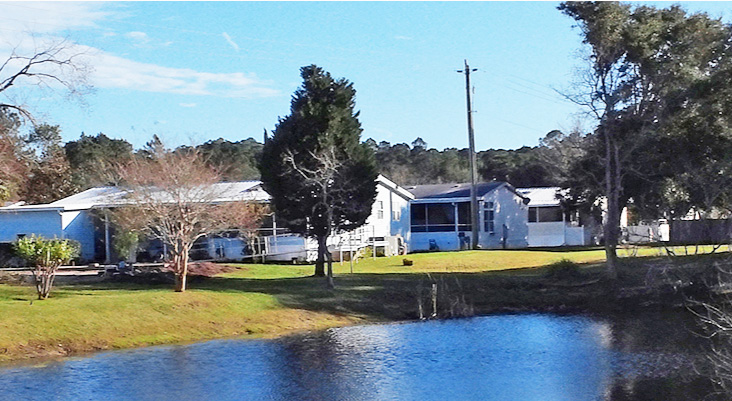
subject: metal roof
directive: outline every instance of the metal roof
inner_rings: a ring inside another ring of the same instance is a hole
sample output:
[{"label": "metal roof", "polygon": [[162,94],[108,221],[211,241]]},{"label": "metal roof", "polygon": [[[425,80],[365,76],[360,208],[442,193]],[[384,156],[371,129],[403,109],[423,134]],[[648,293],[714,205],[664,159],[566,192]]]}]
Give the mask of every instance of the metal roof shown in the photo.
[{"label": "metal roof", "polygon": [[[406,189],[414,195],[416,199],[430,199],[453,198],[466,198],[470,197],[470,183],[453,183],[451,184],[435,184],[407,186]],[[499,181],[485,182],[476,184],[476,193],[478,197],[482,197],[494,190],[503,186],[515,193],[520,197],[525,198],[525,196],[517,191],[508,183]]]},{"label": "metal roof", "polygon": [[[78,210],[84,210],[101,207],[112,207],[128,204],[128,193],[118,187],[96,187],[49,204],[35,205],[12,205],[0,208],[0,212],[55,210],[63,211]],[[212,190],[206,192],[215,195],[211,202],[229,202],[245,200],[252,201],[267,201],[270,197],[261,187],[261,181],[244,181],[240,182],[229,182],[213,184]]]},{"label": "metal roof", "polygon": [[529,205],[530,207],[553,206],[560,206],[560,202],[557,196],[561,191],[561,187],[535,187],[533,188],[517,188],[517,191],[521,193],[530,199]]},{"label": "metal roof", "polygon": [[[28,205],[18,203],[0,208],[0,212],[41,211],[55,210],[60,211],[85,210],[94,208],[119,206],[129,204],[129,194],[124,190],[118,187],[96,187],[48,204]],[[212,202],[254,201],[261,202],[266,202],[270,200],[270,195],[262,189],[261,181],[251,181],[227,182],[213,184],[213,188],[204,190],[207,196],[213,196]],[[412,194],[380,175],[378,175],[377,182],[407,199],[413,198]],[[161,192],[160,196],[165,198],[165,194]]]}]

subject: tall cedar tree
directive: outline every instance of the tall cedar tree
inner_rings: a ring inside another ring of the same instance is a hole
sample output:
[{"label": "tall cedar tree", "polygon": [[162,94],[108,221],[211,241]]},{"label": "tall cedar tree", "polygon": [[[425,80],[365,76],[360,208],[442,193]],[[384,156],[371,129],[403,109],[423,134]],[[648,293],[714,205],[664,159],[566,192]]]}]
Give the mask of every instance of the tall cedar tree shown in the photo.
[{"label": "tall cedar tree", "polygon": [[372,149],[359,141],[362,130],[355,107],[355,88],[345,79],[333,79],[329,73],[314,65],[301,68],[302,86],[293,94],[290,115],[280,120],[275,129],[273,137],[265,142],[260,168],[264,188],[271,196],[278,221],[294,232],[316,239],[318,243],[318,257],[315,269],[315,276],[324,276],[326,260],[328,265],[328,282],[332,287],[332,268],[331,255],[326,246],[328,236],[343,230],[351,230],[363,225],[370,214],[376,194],[375,180],[378,174]]}]

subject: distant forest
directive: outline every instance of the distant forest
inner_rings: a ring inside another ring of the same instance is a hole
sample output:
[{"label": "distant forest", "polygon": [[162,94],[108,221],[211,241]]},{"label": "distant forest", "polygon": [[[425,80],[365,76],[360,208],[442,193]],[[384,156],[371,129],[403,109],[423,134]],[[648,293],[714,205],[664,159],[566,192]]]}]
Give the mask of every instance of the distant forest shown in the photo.
[{"label": "distant forest", "polygon": [[[470,176],[468,149],[449,148],[442,150],[431,148],[420,138],[416,138],[411,144],[401,143],[392,144],[384,141],[378,143],[370,138],[365,143],[374,150],[380,173],[400,185],[469,182]],[[525,147],[514,150],[488,149],[477,153],[478,179],[485,181],[495,180],[506,181],[518,187],[557,185],[541,161],[539,147]],[[119,160],[129,157],[136,153],[144,153],[147,149],[159,145],[156,137],[143,148],[134,152],[132,146],[124,140],[110,139],[101,133],[96,136],[83,135],[80,139],[66,143],[64,149],[76,182],[83,189],[99,184],[96,178],[98,167],[111,158]],[[210,164],[223,169],[223,176],[228,181],[253,180],[259,179],[258,162],[264,145],[252,138],[235,142],[219,139],[208,141],[195,147],[208,158]],[[186,150],[189,146],[182,146],[177,150]]]},{"label": "distant forest", "polygon": [[[62,143],[60,127],[41,124],[28,135],[21,135],[15,126],[7,131],[0,148],[13,163],[5,169],[15,173],[16,179],[0,186],[0,199],[4,201],[23,200],[31,204],[51,202],[93,187],[116,184],[110,174],[113,165],[131,158],[149,156],[165,144],[156,136],[139,150],[123,139],[113,139],[102,133],[95,135],[82,134],[78,139]],[[379,142],[369,139],[364,143],[373,149],[380,173],[402,186],[420,184],[469,182],[470,178],[468,150],[452,148],[441,150],[430,148],[424,140],[417,138],[411,144]],[[547,166],[554,164],[542,162],[542,155],[546,156],[546,147],[536,146],[513,150],[491,149],[477,153],[478,169],[478,181],[504,180],[518,187],[559,185],[556,174],[552,175]],[[217,168],[225,181],[256,180],[260,178],[258,164],[262,154],[263,144],[252,138],[234,142],[222,139],[211,140],[195,146],[179,146],[175,151],[185,152],[194,148],[205,157],[210,165]]]}]

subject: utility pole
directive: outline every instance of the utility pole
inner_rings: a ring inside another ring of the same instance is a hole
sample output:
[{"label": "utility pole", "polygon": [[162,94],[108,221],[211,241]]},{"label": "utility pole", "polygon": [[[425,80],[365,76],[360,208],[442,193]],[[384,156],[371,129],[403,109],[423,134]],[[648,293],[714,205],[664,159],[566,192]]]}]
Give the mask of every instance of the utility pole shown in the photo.
[{"label": "utility pole", "polygon": [[472,117],[472,106],[470,80],[470,72],[477,71],[477,69],[471,70],[466,60],[464,60],[465,65],[463,70],[456,71],[465,74],[466,82],[467,116],[469,144],[470,172],[471,181],[470,194],[471,226],[472,230],[471,243],[471,249],[478,249],[479,241],[479,230],[478,207],[476,187],[477,168]]}]

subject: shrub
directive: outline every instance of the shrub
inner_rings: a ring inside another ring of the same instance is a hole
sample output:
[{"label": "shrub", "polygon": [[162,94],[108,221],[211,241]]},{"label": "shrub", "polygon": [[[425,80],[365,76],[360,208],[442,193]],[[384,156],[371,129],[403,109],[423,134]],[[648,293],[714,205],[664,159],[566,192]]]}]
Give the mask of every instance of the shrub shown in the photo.
[{"label": "shrub", "polygon": [[546,276],[549,278],[560,280],[567,279],[573,279],[582,276],[580,268],[578,264],[570,260],[566,259],[561,260],[553,263],[548,266]]},{"label": "shrub", "polygon": [[50,293],[57,269],[63,264],[67,263],[79,255],[79,243],[68,239],[46,239],[40,236],[34,236],[21,238],[14,243],[14,250],[17,255],[27,261],[35,280],[39,300],[46,299]]}]

